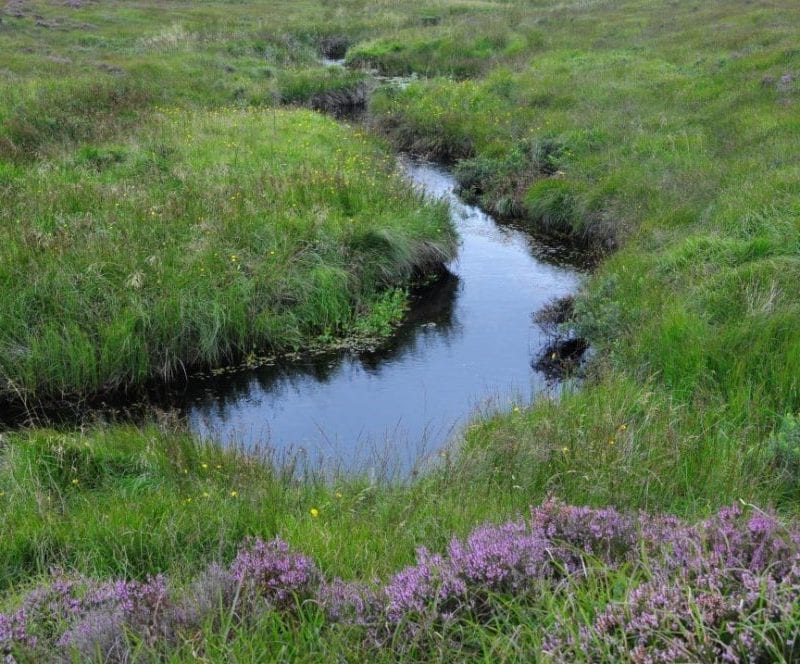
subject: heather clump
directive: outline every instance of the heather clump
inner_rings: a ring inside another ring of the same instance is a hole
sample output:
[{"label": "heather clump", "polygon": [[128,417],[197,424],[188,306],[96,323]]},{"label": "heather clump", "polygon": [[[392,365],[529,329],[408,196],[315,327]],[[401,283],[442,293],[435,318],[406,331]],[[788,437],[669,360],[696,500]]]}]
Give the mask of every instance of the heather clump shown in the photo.
[{"label": "heather clump", "polygon": [[250,599],[255,598],[267,600],[274,608],[286,610],[294,608],[297,601],[312,597],[317,583],[318,573],[314,564],[310,559],[292,551],[287,543],[279,539],[268,542],[256,538],[241,549],[231,566],[232,576],[242,589],[244,597]]},{"label": "heather clump", "polygon": [[161,574],[143,582],[120,580],[104,582],[78,577],[69,577],[62,572],[56,572],[50,583],[35,588],[24,597],[20,607],[9,615],[0,614],[0,645],[7,653],[22,652],[41,658],[60,653],[78,654],[85,658],[102,655],[103,661],[125,661],[127,656],[127,633],[135,634],[147,644],[153,645],[172,636],[172,625],[166,614],[171,608],[167,580]]},{"label": "heather clump", "polygon": [[591,659],[616,660],[622,659],[643,662],[706,661],[761,661],[790,660],[800,654],[800,554],[798,550],[798,529],[785,527],[774,515],[758,512],[747,514],[737,505],[720,510],[713,518],[690,527],[674,518],[643,518],[642,542],[647,574],[645,582],[631,588],[621,601],[609,603],[590,624],[582,626],[577,639],[566,629],[546,641],[546,651],[558,660],[583,654]]},{"label": "heather clump", "polygon": [[27,616],[22,608],[8,615],[0,613],[0,647],[7,655],[15,645],[27,647],[33,647],[36,643],[35,637],[30,636],[27,631]]},{"label": "heather clump", "polygon": [[[553,620],[532,622],[537,653],[556,661],[570,660],[655,662],[684,661],[761,661],[794,659],[800,645],[800,529],[782,524],[774,515],[737,506],[722,509],[710,519],[694,524],[672,517],[573,506],[552,499],[532,509],[530,518],[480,526],[464,538],[454,538],[441,554],[421,546],[416,562],[383,581],[326,580],[313,561],[280,540],[247,539],[229,566],[212,564],[181,589],[160,575],[143,581],[101,582],[59,574],[24,597],[15,612],[0,615],[0,645],[8,655],[68,660],[72,658],[130,661],[133,644],[161,654],[185,642],[199,643],[211,633],[229,635],[230,627],[256,631],[265,617],[301,627],[313,614],[320,630],[342,627],[366,652],[389,647],[398,655],[446,649],[464,656],[475,650],[467,635],[477,626],[488,629],[502,623],[512,606],[523,615],[553,615]],[[629,581],[621,589],[609,581],[624,577]]]},{"label": "heather clump", "polygon": [[154,645],[160,641],[172,641],[174,636],[171,621],[167,615],[171,608],[167,582],[163,576],[159,575],[144,582],[128,581],[117,581],[91,587],[79,600],[73,600],[73,615],[67,615],[65,621],[69,626],[55,644],[65,651],[87,658],[94,656],[102,657],[103,661],[127,661],[127,634],[133,634],[149,645]]},{"label": "heather clump", "polygon": [[463,540],[454,537],[443,556],[421,548],[417,551],[417,564],[396,574],[384,588],[386,623],[391,630],[406,632],[417,645],[429,635],[450,631],[457,634],[460,628],[471,623],[489,624],[503,612],[503,597],[524,603],[535,603],[537,594],[547,592],[600,566],[615,569],[629,560],[636,550],[637,534],[635,520],[612,509],[594,509],[567,505],[555,500],[549,500],[541,506],[531,509],[531,519],[479,527]]},{"label": "heather clump", "polygon": [[578,641],[554,639],[547,649],[558,661],[583,652],[596,659],[664,662],[685,661],[770,661],[793,660],[800,652],[800,629],[798,609],[800,570],[794,565],[789,574],[779,579],[769,572],[753,573],[715,568],[692,584],[682,584],[674,579],[658,577],[632,590],[623,602],[611,604],[602,611],[591,625],[582,627]]},{"label": "heather clump", "polygon": [[0,615],[0,647],[12,657],[15,653],[34,658],[60,658],[68,661],[77,656],[83,661],[95,658],[105,662],[130,661],[132,641],[157,650],[176,645],[181,636],[195,635],[205,626],[219,626],[221,616],[232,616],[245,623],[255,620],[266,611],[292,611],[299,601],[310,598],[316,589],[318,574],[311,559],[293,552],[283,540],[276,539],[268,542],[255,538],[244,543],[229,568],[211,563],[190,585],[179,592],[166,577],[160,574],[145,581],[127,580],[100,581],[79,577],[69,577],[59,572],[49,582],[31,590],[14,612]]},{"label": "heather clump", "polygon": [[373,627],[381,622],[383,604],[383,599],[377,579],[371,584],[354,581],[347,581],[337,578],[330,582],[324,582],[320,585],[317,598],[318,604],[322,608],[327,619],[333,623],[340,623],[363,627]]},{"label": "heather clump", "polygon": [[629,552],[636,544],[638,537],[638,527],[635,519],[612,508],[597,509],[567,505],[558,501],[550,500],[540,507],[532,509],[531,527],[542,531],[548,539],[597,557],[609,564],[626,558]]}]

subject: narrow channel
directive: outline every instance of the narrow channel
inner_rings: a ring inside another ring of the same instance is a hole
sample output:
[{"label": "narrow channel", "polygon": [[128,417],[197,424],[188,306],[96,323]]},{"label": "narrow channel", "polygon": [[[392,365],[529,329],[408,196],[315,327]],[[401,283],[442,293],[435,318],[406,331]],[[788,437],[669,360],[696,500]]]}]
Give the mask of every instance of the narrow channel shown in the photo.
[{"label": "narrow channel", "polygon": [[191,380],[174,404],[184,413],[191,429],[200,435],[245,448],[268,448],[279,456],[302,454],[311,462],[351,469],[369,467],[378,461],[401,473],[408,473],[420,460],[442,448],[476,412],[524,405],[552,386],[531,365],[548,341],[532,320],[532,315],[550,300],[575,292],[581,274],[574,251],[537,239],[518,227],[498,222],[475,206],[466,204],[457,196],[455,178],[443,167],[402,158],[400,165],[408,178],[429,196],[447,200],[461,240],[457,259],[448,266],[449,274],[414,298],[409,318],[386,347],[370,352],[340,354]]}]

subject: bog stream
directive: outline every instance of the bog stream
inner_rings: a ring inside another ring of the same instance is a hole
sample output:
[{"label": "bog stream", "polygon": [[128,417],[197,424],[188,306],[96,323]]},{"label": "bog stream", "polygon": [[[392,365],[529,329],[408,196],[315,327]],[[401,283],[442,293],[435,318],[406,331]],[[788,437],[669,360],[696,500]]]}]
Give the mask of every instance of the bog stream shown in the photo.
[{"label": "bog stream", "polygon": [[531,316],[551,300],[575,292],[581,275],[580,254],[563,246],[538,239],[511,224],[501,223],[457,197],[455,180],[444,167],[402,158],[399,163],[407,178],[430,197],[447,200],[460,238],[458,255],[440,280],[414,294],[407,318],[388,343],[376,350],[325,355],[249,369],[192,377],[183,388],[170,393],[168,406],[178,410],[194,433],[246,449],[269,449],[276,457],[300,457],[312,464],[351,470],[375,470],[376,464],[406,475],[453,440],[475,413],[511,410],[560,387],[532,367],[535,360],[549,341]]}]

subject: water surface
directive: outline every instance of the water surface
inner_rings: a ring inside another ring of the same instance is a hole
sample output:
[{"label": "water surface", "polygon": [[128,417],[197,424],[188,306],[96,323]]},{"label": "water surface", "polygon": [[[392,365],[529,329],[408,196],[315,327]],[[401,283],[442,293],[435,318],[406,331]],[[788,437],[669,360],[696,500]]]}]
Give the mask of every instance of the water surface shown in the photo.
[{"label": "water surface", "polygon": [[423,455],[441,449],[477,409],[504,408],[528,402],[548,386],[543,375],[531,368],[532,360],[548,341],[532,321],[532,314],[552,299],[575,291],[580,276],[565,249],[543,243],[518,228],[498,223],[476,207],[463,203],[455,193],[456,182],[445,169],[430,164],[403,161],[406,175],[430,196],[448,200],[460,238],[459,256],[449,267],[450,275],[416,295],[410,317],[387,347],[371,352],[340,354],[248,370],[192,381],[176,399],[192,430],[199,434],[246,447],[272,447],[278,454],[304,452],[314,462],[334,463],[348,468],[361,467],[378,457],[406,473]]}]

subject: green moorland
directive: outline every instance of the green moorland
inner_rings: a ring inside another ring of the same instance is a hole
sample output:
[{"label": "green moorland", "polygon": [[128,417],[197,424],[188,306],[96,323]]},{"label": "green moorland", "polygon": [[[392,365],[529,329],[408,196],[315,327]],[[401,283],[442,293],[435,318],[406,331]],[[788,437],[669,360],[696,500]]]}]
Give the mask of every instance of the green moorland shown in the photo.
[{"label": "green moorland", "polygon": [[305,111],[221,108],[216,110],[154,109],[146,124],[114,142],[68,149],[32,167],[12,165],[6,180],[7,204],[2,213],[2,280],[6,294],[0,306],[0,336],[3,348],[1,397],[62,398],[140,384],[156,375],[168,378],[183,366],[218,365],[249,353],[300,348],[316,338],[348,332],[360,316],[367,319],[384,286],[401,285],[416,271],[437,264],[451,253],[452,236],[445,208],[426,205],[392,173],[392,163],[373,141],[320,115]]},{"label": "green moorland", "polygon": [[[384,579],[413,561],[418,545],[440,552],[452,536],[523,513],[552,494],[574,504],[669,512],[695,521],[736,500],[774,508],[787,520],[797,519],[800,494],[800,172],[800,7],[792,0],[706,2],[655,0],[448,0],[377,2],[350,0],[55,3],[19,0],[8,4],[0,24],[0,286],[0,392],[11,399],[74,398],[172,373],[183,364],[215,364],[252,352],[304,347],[323,336],[346,335],[414,271],[453,249],[444,209],[425,204],[393,177],[384,142],[453,163],[466,196],[537,229],[568,235],[602,259],[577,299],[574,324],[596,349],[587,379],[579,389],[534,407],[474,422],[440,465],[408,483],[297,473],[291,464],[216,448],[170,426],[88,428],[80,431],[35,430],[4,434],[0,446],[0,589],[9,607],[55,565],[96,577],[142,578],[161,571],[186,584],[210,560],[229,562],[245,535],[279,536],[314,559],[327,578]],[[582,626],[648,574],[634,565],[532,597],[499,596],[492,620],[429,626],[419,639],[376,648],[355,628],[333,629],[317,613],[267,614],[254,624],[210,623],[196,636],[157,654],[173,661],[464,659],[534,659],[554,623]],[[359,85],[366,74],[319,68],[319,47],[334,36],[350,43],[346,61],[391,75],[417,74],[410,86],[374,90],[364,128],[357,130],[289,105],[312,104],[314,95]],[[140,643],[136,655],[156,656]]]}]

